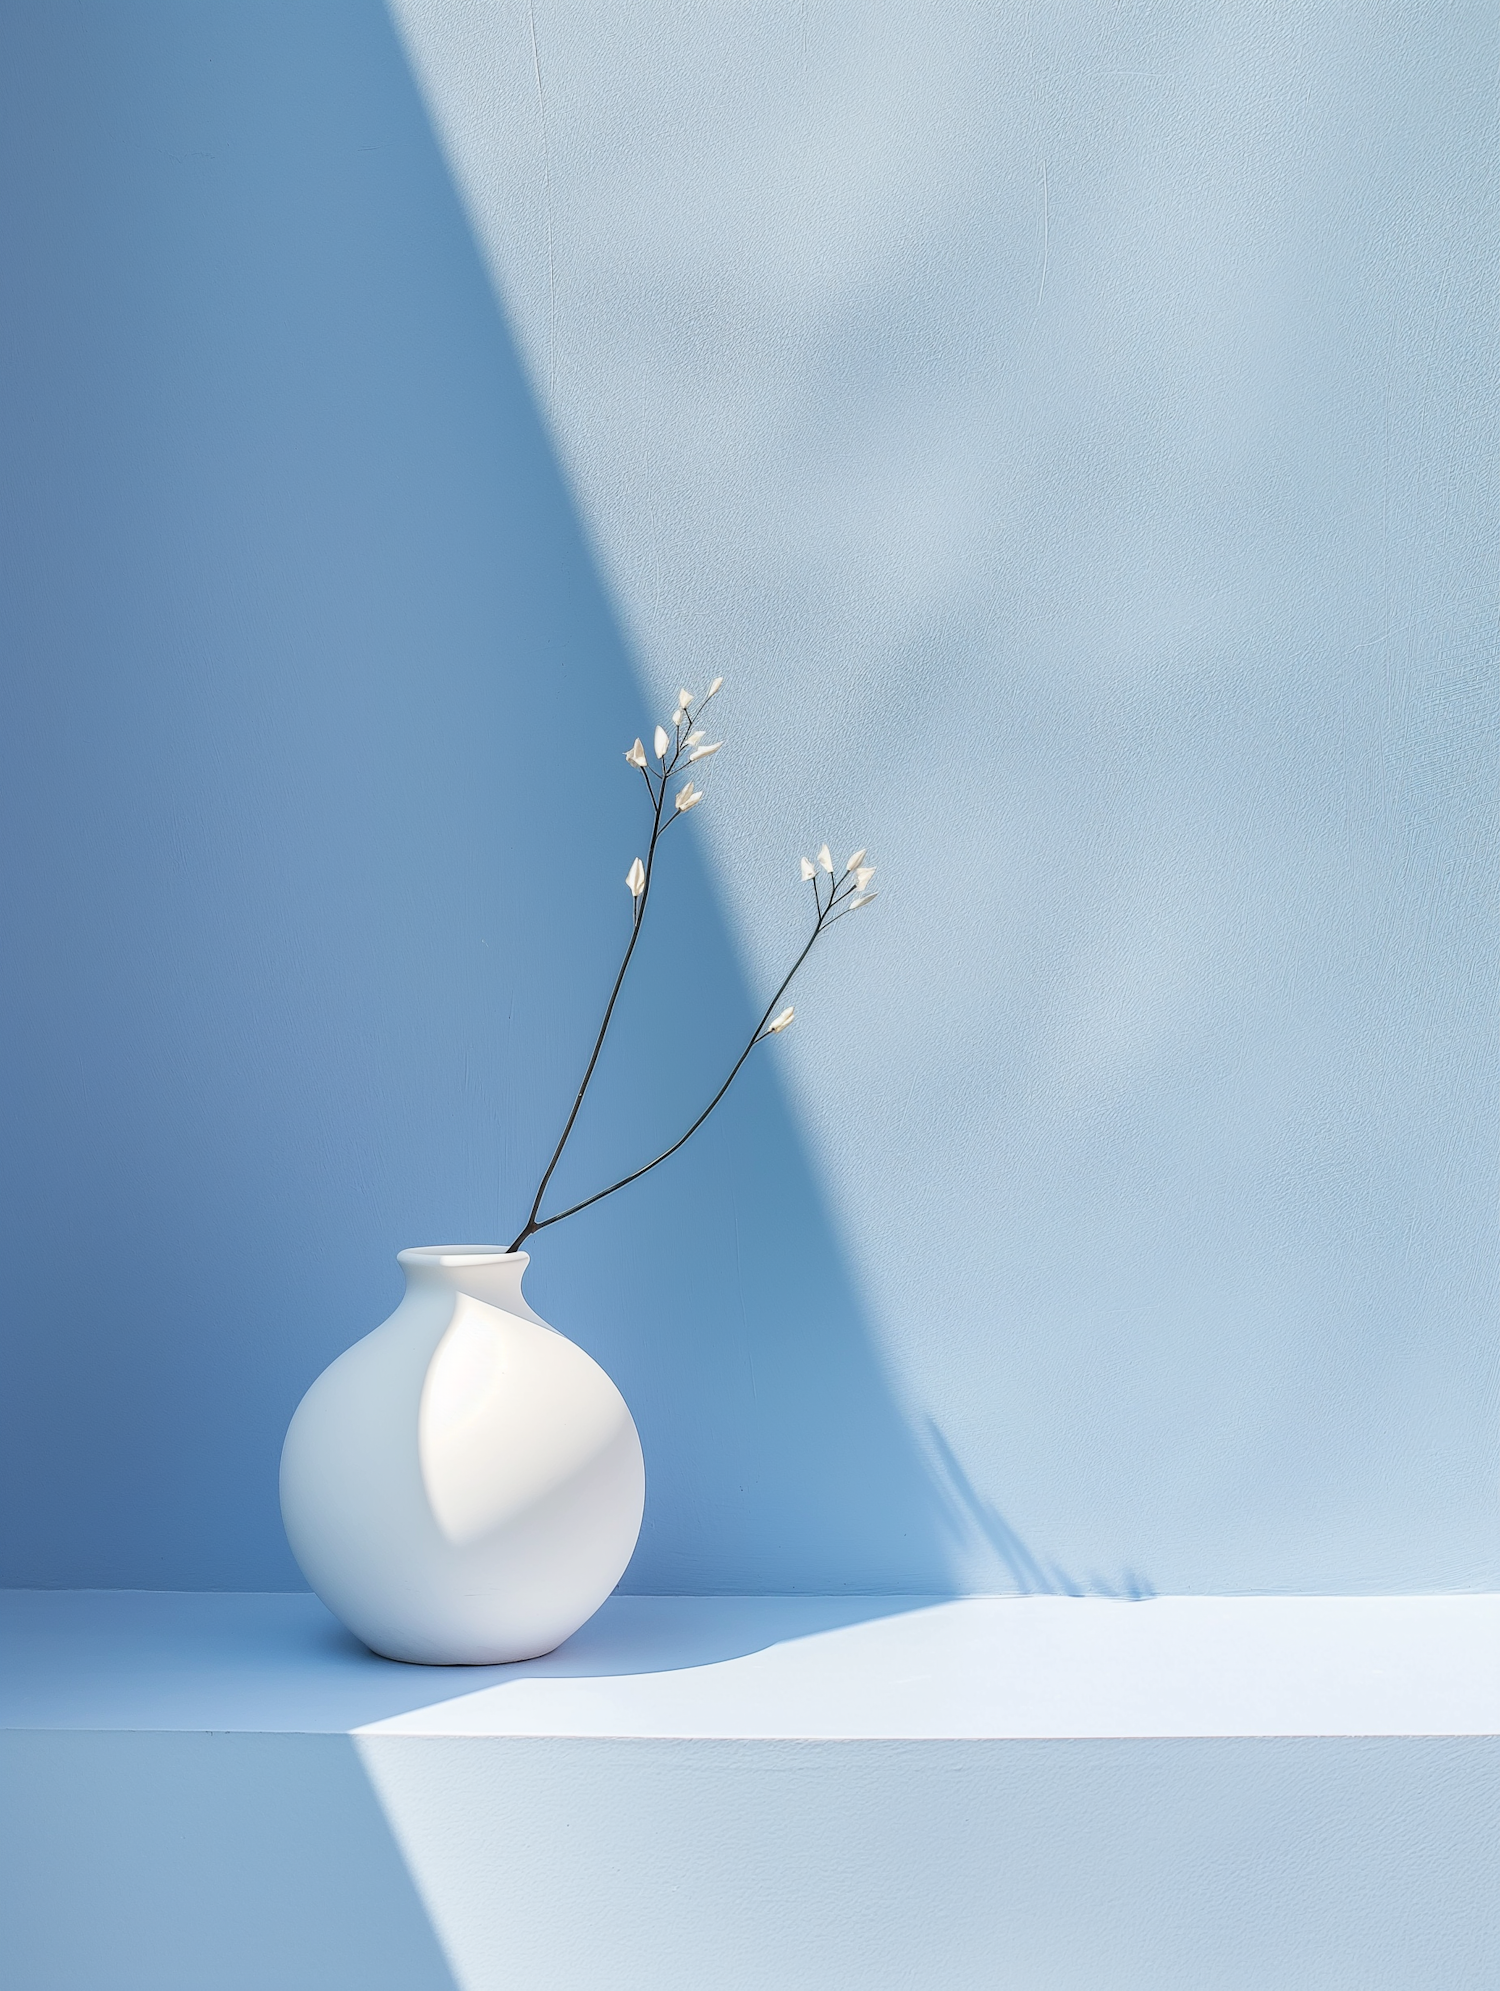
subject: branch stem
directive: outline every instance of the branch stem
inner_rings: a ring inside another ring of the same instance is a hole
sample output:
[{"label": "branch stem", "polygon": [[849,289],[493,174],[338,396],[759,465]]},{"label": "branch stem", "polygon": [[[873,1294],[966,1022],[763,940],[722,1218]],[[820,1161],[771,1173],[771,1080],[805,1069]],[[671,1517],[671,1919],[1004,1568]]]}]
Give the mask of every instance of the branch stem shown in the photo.
[{"label": "branch stem", "polygon": [[[684,707],[674,730],[670,756],[664,751],[659,756],[654,778],[649,763],[641,769],[652,803],[653,816],[642,890],[633,907],[631,932],[582,1081],[559,1139],[536,1191],[526,1224],[508,1248],[513,1253],[544,1224],[539,1219],[540,1205],[575,1125],[604,1044],[617,1001],[639,937],[650,892],[657,847],[664,832],[682,811],[674,810],[665,823],[662,819],[668,784],[681,765],[688,734],[697,721]],[[697,705],[699,716],[717,692],[717,682]]]},{"label": "branch stem", "polygon": [[820,907],[812,933],[765,1009],[753,1033],[723,1082],[708,1104],[679,1139],[648,1162],[613,1183],[565,1210],[530,1224],[525,1237],[575,1214],[636,1181],[675,1154],[704,1123],[724,1097],[755,1046],[769,1033],[766,1027],[778,1004],[824,930],[833,901],[831,896],[828,905]]},{"label": "branch stem", "polygon": [[646,906],[650,891],[656,848],[662,833],[661,815],[666,791],[666,777],[664,773],[659,792],[653,788],[648,773],[647,784],[653,795],[653,822],[641,892],[633,908],[631,933],[612,988],[584,1075],[566,1122],[536,1191],[526,1224],[508,1248],[512,1252],[519,1250],[526,1238],[542,1227],[538,1215],[544,1195],[572,1132],[599,1059],[625,977],[642,928]]},{"label": "branch stem", "polygon": [[529,1237],[584,1210],[633,1183],[676,1154],[702,1126],[724,1098],[757,1044],[772,1033],[769,1026],[778,1005],[824,931],[844,916],[857,894],[858,881],[848,867],[836,877],[829,868],[828,899],[823,899],[821,876],[812,875],[815,918],[812,932],[764,1010],[748,1040],[721,1085],[682,1136],[648,1162],[577,1203],[544,1218],[540,1214],[543,1199],[577,1121],[600,1056],[640,933],[652,884],[656,853],[662,836],[683,810],[676,809],[662,821],[669,782],[682,767],[687,735],[718,688],[717,680],[700,704],[698,714],[689,715],[685,704],[676,716],[670,754],[664,745],[653,770],[649,762],[640,768],[652,803],[652,824],[641,889],[633,907],[631,931],[583,1077],[559,1139],[539,1183],[524,1227],[507,1249],[517,1252]]}]

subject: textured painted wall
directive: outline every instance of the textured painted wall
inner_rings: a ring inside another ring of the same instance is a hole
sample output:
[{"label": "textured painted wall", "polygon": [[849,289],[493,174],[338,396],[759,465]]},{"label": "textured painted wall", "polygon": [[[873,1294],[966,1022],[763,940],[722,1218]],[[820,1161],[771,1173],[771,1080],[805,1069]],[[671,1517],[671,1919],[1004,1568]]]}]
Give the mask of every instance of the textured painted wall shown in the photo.
[{"label": "textured painted wall", "polygon": [[977,1496],[968,1579],[1236,1588],[1438,1586],[1495,1580],[1495,580],[1496,14],[1486,6],[962,5],[470,5],[397,0],[396,13],[609,579],[659,698],[711,667],[740,687],[747,749],[726,762],[706,826],[737,934],[760,980],[785,946],[788,840],[870,843],[883,868],[879,931],[826,964],[787,1050],[801,1125],[906,1404]]},{"label": "textured painted wall", "polygon": [[908,6],[457,4],[344,5],[218,9],[18,6],[3,25],[4,491],[7,1377],[8,1580],[205,1585],[291,1582],[272,1495],[278,1436],[302,1386],[393,1299],[398,1245],[503,1226],[546,1148],[619,939],[636,822],[617,751],[677,684],[725,673],[727,750],[575,1167],[581,1187],[691,1105],[798,928],[795,855],[823,838],[871,845],[885,895],[809,978],[794,1027],[696,1154],[538,1251],[535,1302],[616,1373],[642,1424],[652,1485],[634,1588],[1439,1589],[1497,1582],[1495,1417],[1495,13],[1484,6]]},{"label": "textured painted wall", "polygon": [[[285,1423],[312,1376],[395,1303],[403,1243],[513,1235],[558,1129],[629,926],[624,873],[641,840],[638,790],[620,752],[647,722],[623,644],[387,15],[379,5],[183,5],[11,7],[0,17],[0,160],[7,297],[0,370],[4,909],[4,1381],[0,1393],[0,1581],[104,1586],[273,1587],[298,1583],[276,1511],[276,1466]],[[894,1400],[769,1059],[683,1165],[539,1251],[528,1286],[535,1304],[607,1364],[632,1403],[651,1462],[638,1588],[935,1589],[957,1524]],[[583,1193],[673,1137],[719,1075],[748,1003],[688,829],[652,903],[661,923],[558,1187]]]}]

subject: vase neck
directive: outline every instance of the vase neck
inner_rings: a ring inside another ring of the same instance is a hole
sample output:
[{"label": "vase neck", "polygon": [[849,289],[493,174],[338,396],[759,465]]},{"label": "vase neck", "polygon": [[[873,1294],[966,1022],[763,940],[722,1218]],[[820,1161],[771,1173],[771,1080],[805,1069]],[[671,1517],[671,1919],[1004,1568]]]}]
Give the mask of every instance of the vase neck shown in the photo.
[{"label": "vase neck", "polygon": [[406,1277],[408,1291],[423,1289],[460,1293],[527,1319],[537,1319],[522,1295],[522,1277],[529,1262],[529,1254],[481,1246],[448,1245],[404,1249],[397,1255]]}]

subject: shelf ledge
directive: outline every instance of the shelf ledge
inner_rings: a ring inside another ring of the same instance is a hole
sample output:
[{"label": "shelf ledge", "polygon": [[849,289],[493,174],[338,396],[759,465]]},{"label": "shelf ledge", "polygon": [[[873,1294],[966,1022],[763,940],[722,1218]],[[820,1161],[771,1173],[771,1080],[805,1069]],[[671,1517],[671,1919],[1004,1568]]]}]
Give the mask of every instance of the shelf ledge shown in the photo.
[{"label": "shelf ledge", "polygon": [[1136,1602],[1049,1596],[1018,1598],[616,1596],[573,1638],[546,1659],[495,1668],[427,1668],[380,1660],[365,1650],[307,1593],[37,1592],[0,1593],[0,1728],[716,1740],[1001,1740],[1254,1737],[1462,1737],[1500,1734],[1500,1595],[1376,1597],[1162,1597]]}]

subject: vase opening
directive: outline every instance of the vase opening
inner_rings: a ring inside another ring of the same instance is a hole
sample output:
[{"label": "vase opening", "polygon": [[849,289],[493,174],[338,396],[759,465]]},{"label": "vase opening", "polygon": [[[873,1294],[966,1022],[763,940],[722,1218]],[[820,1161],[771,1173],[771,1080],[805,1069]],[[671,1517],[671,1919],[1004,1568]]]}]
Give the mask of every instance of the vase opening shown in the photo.
[{"label": "vase opening", "polygon": [[522,1293],[522,1279],[531,1261],[528,1252],[512,1252],[494,1246],[457,1244],[409,1248],[396,1254],[409,1288],[465,1293],[472,1297],[528,1319],[536,1319]]},{"label": "vase opening", "polygon": [[523,1251],[510,1251],[490,1245],[458,1244],[406,1248],[398,1254],[398,1263],[428,1263],[452,1266],[506,1262],[524,1264],[529,1262],[529,1254]]}]

